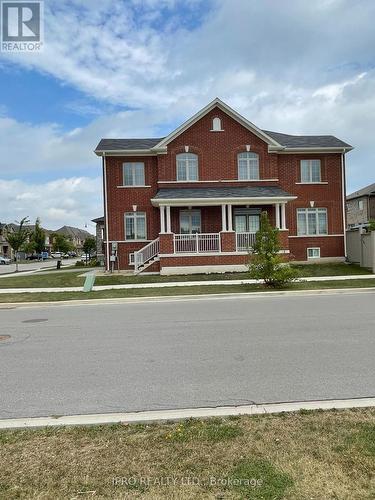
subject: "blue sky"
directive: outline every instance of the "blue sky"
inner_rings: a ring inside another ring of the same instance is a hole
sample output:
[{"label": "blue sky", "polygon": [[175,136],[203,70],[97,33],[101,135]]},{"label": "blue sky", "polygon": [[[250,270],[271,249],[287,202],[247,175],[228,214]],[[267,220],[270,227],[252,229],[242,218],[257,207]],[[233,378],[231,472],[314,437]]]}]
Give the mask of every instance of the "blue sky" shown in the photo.
[{"label": "blue sky", "polygon": [[38,54],[0,54],[0,221],[10,221],[28,215],[33,219],[40,215],[45,226],[53,228],[66,223],[83,227],[102,212],[100,162],[92,152],[101,137],[135,137],[164,135],[217,96],[262,128],[296,134],[334,134],[357,148],[347,156],[349,192],[374,181],[375,81],[375,35],[372,24],[375,14],[375,3],[371,0],[285,0],[279,3],[272,0],[89,0],[49,0],[45,5],[45,50]]}]

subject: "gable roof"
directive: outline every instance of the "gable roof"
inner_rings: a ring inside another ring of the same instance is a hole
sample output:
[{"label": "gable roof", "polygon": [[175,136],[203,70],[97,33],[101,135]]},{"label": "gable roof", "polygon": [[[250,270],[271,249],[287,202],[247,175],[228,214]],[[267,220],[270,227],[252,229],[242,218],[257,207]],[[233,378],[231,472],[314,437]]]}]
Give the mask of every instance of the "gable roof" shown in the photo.
[{"label": "gable roof", "polygon": [[268,144],[270,151],[278,151],[282,152],[295,151],[304,151],[308,150],[315,151],[320,150],[349,151],[354,148],[347,143],[331,135],[292,135],[260,129],[218,98],[216,98],[164,138],[126,139],[102,139],[94,151],[98,155],[109,153],[119,154],[123,152],[128,154],[135,153],[156,154],[160,152],[165,152],[168,144],[208,113],[216,107],[223,111]]},{"label": "gable roof", "polygon": [[222,101],[217,96],[216,98],[176,129],[158,143],[154,148],[157,149],[164,147],[208,113],[217,107],[223,111],[260,138],[270,145],[276,147],[281,146],[276,140],[260,129]]},{"label": "gable roof", "polygon": [[87,231],[74,227],[65,225],[53,232],[55,233],[62,234],[65,236],[82,240],[86,239],[88,237],[92,237],[93,235]]},{"label": "gable roof", "polygon": [[375,183],[373,183],[357,191],[352,193],[347,196],[347,200],[354,199],[360,197],[366,196],[375,195]]}]

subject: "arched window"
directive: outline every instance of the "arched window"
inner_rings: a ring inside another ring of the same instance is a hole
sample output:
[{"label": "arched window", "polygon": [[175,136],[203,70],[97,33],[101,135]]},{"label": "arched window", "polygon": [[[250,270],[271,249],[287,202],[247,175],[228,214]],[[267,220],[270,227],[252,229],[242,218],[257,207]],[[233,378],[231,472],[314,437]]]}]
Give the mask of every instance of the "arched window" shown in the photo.
[{"label": "arched window", "polygon": [[218,117],[214,117],[212,121],[212,131],[222,131],[221,123],[221,119]]},{"label": "arched window", "polygon": [[242,152],[238,154],[238,180],[259,180],[259,158],[258,154],[251,152]]},{"label": "arched window", "polygon": [[198,181],[198,155],[191,153],[181,153],[176,156],[176,160],[177,176],[176,174],[177,181]]}]

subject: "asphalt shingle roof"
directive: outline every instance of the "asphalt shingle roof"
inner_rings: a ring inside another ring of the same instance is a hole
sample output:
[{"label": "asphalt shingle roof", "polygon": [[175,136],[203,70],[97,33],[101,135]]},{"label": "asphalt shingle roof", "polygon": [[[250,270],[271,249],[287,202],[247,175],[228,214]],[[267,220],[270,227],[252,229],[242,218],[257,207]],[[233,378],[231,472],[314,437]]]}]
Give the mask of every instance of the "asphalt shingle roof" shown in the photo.
[{"label": "asphalt shingle roof", "polygon": [[300,136],[294,135],[290,135],[271,131],[263,130],[263,131],[283,146],[292,148],[301,147],[351,147],[350,145],[331,135],[319,135],[315,136],[307,135]]},{"label": "asphalt shingle roof", "polygon": [[347,198],[348,200],[353,199],[364,196],[375,195],[375,183],[373,183],[355,192],[354,192],[347,196]]},{"label": "asphalt shingle roof", "polygon": [[173,188],[159,189],[154,199],[173,199],[216,198],[234,198],[271,197],[287,197],[291,195],[278,187],[270,186],[255,186],[251,187],[220,187],[214,188],[210,187],[196,188]]},{"label": "asphalt shingle roof", "polygon": [[142,138],[138,139],[102,139],[97,146],[96,151],[106,151],[129,150],[140,150],[144,149],[146,150],[151,148],[160,142],[163,138]]},{"label": "asphalt shingle roof", "polygon": [[[283,146],[289,148],[294,148],[298,147],[302,148],[329,147],[351,147],[350,145],[331,135],[325,135],[309,136],[305,135],[301,136],[285,134],[271,131],[263,130],[264,132]],[[163,138],[139,138],[137,139],[102,139],[97,146],[96,151],[115,151],[138,150],[147,150],[157,145]]]}]

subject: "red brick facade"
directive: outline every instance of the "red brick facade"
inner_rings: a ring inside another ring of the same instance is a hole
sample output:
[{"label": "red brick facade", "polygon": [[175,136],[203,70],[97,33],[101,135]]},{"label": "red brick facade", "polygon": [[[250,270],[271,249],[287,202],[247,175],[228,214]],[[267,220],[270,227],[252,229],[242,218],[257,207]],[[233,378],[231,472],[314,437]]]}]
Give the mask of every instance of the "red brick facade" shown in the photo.
[{"label": "red brick facade", "polygon": [[[307,152],[289,154],[284,152],[269,152],[269,144],[218,107],[211,110],[169,143],[166,152],[132,156],[113,156],[106,154],[105,162],[107,189],[108,243],[118,242],[118,261],[120,269],[133,269],[129,262],[129,254],[144,247],[147,242],[159,237],[160,227],[160,209],[152,205],[151,200],[160,188],[193,188],[249,186],[277,186],[297,198],[286,204],[286,230],[279,232],[283,249],[290,252],[292,260],[307,261],[307,248],[319,246],[321,258],[344,258],[344,229],[342,179],[342,152],[313,153]],[[234,265],[247,263],[249,255],[236,253],[235,233],[222,232],[222,212],[220,206],[201,206],[201,233],[220,233],[221,253],[213,255],[174,255],[173,235],[160,235],[160,264],[154,263],[147,271],[163,269],[168,267]],[[328,235],[303,237],[297,236],[297,208],[327,208]],[[186,145],[190,152],[198,155],[199,182],[176,182],[176,154],[185,152]],[[125,241],[124,213],[134,211],[146,213],[147,227],[147,241]],[[248,147],[259,156],[259,181],[238,181],[237,155]],[[144,162],[146,187],[123,187],[123,162]],[[321,182],[314,184],[300,184],[300,163],[301,159],[319,159],[321,163]],[[179,233],[179,212],[184,208],[171,206],[171,233]],[[271,204],[257,207],[267,210],[271,221],[275,224],[275,208]],[[212,121],[216,116],[221,119],[222,131],[212,131]]]}]

